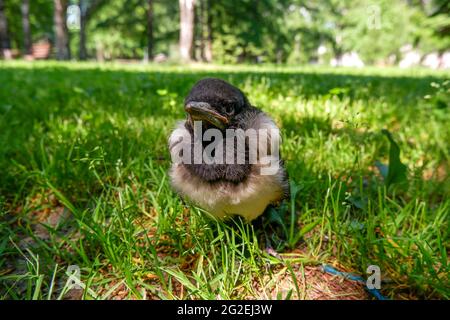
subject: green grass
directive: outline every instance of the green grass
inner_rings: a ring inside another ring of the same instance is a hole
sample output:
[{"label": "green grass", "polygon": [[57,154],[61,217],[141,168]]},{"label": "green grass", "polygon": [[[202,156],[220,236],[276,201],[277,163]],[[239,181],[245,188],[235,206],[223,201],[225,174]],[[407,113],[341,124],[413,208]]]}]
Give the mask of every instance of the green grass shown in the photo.
[{"label": "green grass", "polygon": [[[258,298],[257,286],[273,276],[278,267],[286,267],[295,284],[288,293],[278,292],[277,298],[305,297],[304,288],[298,284],[295,271],[326,263],[364,276],[368,265],[377,264],[382,270],[382,293],[391,298],[450,299],[448,254],[449,250],[449,101],[449,73],[422,70],[362,69],[220,67],[134,66],[14,62],[0,64],[0,299],[63,299],[68,291],[66,269],[70,264],[81,267],[81,279],[87,287],[82,298],[215,299]],[[285,227],[271,236],[283,260],[267,255],[259,242],[261,230],[237,220],[226,223],[213,221],[200,209],[184,203],[169,187],[167,172],[170,164],[166,140],[176,120],[183,117],[183,99],[195,81],[206,76],[216,76],[232,82],[246,93],[252,103],[270,114],[281,127],[283,136],[282,153],[297,194],[281,209],[272,213]],[[407,182],[387,184],[377,167],[387,169],[391,144],[381,129],[388,129],[401,150],[400,161],[407,166]]]}]

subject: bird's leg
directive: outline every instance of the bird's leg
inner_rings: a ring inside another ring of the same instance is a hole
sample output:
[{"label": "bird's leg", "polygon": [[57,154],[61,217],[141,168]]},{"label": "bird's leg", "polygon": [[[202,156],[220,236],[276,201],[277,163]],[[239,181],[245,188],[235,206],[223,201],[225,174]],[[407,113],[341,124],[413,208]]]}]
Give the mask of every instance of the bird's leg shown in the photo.
[{"label": "bird's leg", "polygon": [[282,260],[282,258],[276,251],[273,247],[269,235],[268,237],[267,231],[266,229],[268,225],[270,226],[266,221],[264,214],[261,218],[261,222],[263,235],[263,239],[265,243],[265,252],[270,255],[275,257],[278,259]]}]

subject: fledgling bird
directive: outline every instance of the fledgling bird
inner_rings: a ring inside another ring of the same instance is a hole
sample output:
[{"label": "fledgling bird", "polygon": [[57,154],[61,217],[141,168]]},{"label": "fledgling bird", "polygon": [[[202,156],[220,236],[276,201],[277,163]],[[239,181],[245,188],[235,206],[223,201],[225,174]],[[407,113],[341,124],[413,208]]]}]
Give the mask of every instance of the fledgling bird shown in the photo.
[{"label": "fledgling bird", "polygon": [[[263,213],[268,205],[276,203],[284,199],[289,194],[289,185],[283,162],[278,154],[271,154],[270,149],[267,156],[276,162],[275,170],[270,174],[262,174],[261,169],[267,167],[267,163],[258,156],[256,161],[250,161],[251,147],[255,147],[245,137],[245,161],[240,163],[217,162],[211,163],[202,159],[200,163],[173,162],[169,173],[172,186],[181,196],[190,200],[219,219],[223,219],[236,215],[240,215],[248,221],[252,221]],[[169,138],[169,147],[173,160],[175,154],[180,155],[180,150],[194,150],[194,139],[195,121],[201,121],[201,130],[214,129],[220,131],[225,136],[229,129],[240,129],[244,130],[253,129],[258,133],[258,139],[262,139],[259,133],[259,129],[265,129],[268,134],[266,143],[256,145],[257,150],[256,154],[264,148],[269,149],[272,140],[281,141],[278,128],[272,119],[258,108],[252,106],[242,91],[221,79],[207,78],[199,81],[195,84],[186,98],[184,108],[187,114],[187,119],[178,123],[176,128]],[[231,151],[224,147],[224,159],[230,151],[236,159],[239,153],[237,142]],[[209,141],[202,141],[201,147],[202,151],[206,150]],[[217,143],[225,143],[229,140],[225,138]]]}]

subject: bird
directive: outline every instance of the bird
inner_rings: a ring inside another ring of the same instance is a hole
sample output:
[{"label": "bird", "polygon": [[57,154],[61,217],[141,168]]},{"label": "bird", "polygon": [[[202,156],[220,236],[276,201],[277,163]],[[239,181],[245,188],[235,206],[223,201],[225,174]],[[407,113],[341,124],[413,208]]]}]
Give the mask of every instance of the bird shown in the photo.
[{"label": "bird", "polygon": [[[272,142],[282,142],[279,130],[274,121],[264,112],[251,104],[243,92],[238,88],[220,78],[204,78],[194,84],[184,101],[185,119],[177,123],[169,138],[169,148],[172,159],[172,163],[169,170],[170,184],[180,196],[206,211],[219,220],[225,220],[237,215],[250,222],[262,215],[268,206],[278,204],[289,196],[289,183],[283,160],[279,156],[279,150],[275,153],[270,147]],[[221,145],[224,151],[218,155],[219,148],[211,153],[209,162],[203,158],[192,162],[196,142],[198,150],[204,153],[213,139],[199,139],[194,135],[197,129],[207,132],[209,130],[217,135],[216,147]],[[266,141],[262,143],[251,143],[251,135],[245,136],[242,132],[256,133],[258,141]],[[231,131],[242,133],[228,138],[227,133]],[[227,161],[227,156],[231,156],[232,162]],[[187,159],[192,161],[183,161],[179,158]],[[240,156],[241,162],[235,161]]]}]

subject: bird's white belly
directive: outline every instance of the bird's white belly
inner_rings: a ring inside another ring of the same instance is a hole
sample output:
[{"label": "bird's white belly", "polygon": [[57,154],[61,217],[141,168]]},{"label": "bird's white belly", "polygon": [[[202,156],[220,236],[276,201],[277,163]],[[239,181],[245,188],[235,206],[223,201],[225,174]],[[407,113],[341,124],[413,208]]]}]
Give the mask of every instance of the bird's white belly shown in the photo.
[{"label": "bird's white belly", "polygon": [[263,213],[266,207],[271,203],[275,202],[276,200],[273,193],[271,194],[265,192],[261,193],[255,193],[253,197],[250,197],[246,199],[241,199],[240,203],[229,203],[224,205],[222,212],[225,214],[220,218],[225,218],[232,215],[237,214],[243,217],[248,221],[250,221],[256,218]]},{"label": "bird's white belly", "polygon": [[279,178],[284,175],[262,175],[254,173],[250,174],[246,181],[237,185],[226,182],[220,182],[213,184],[205,182],[193,175],[182,165],[173,164],[170,175],[172,180],[172,184],[178,192],[209,212],[216,217],[220,219],[225,219],[233,215],[239,215],[250,221],[261,215],[269,204],[280,200],[283,196],[283,181]]}]

